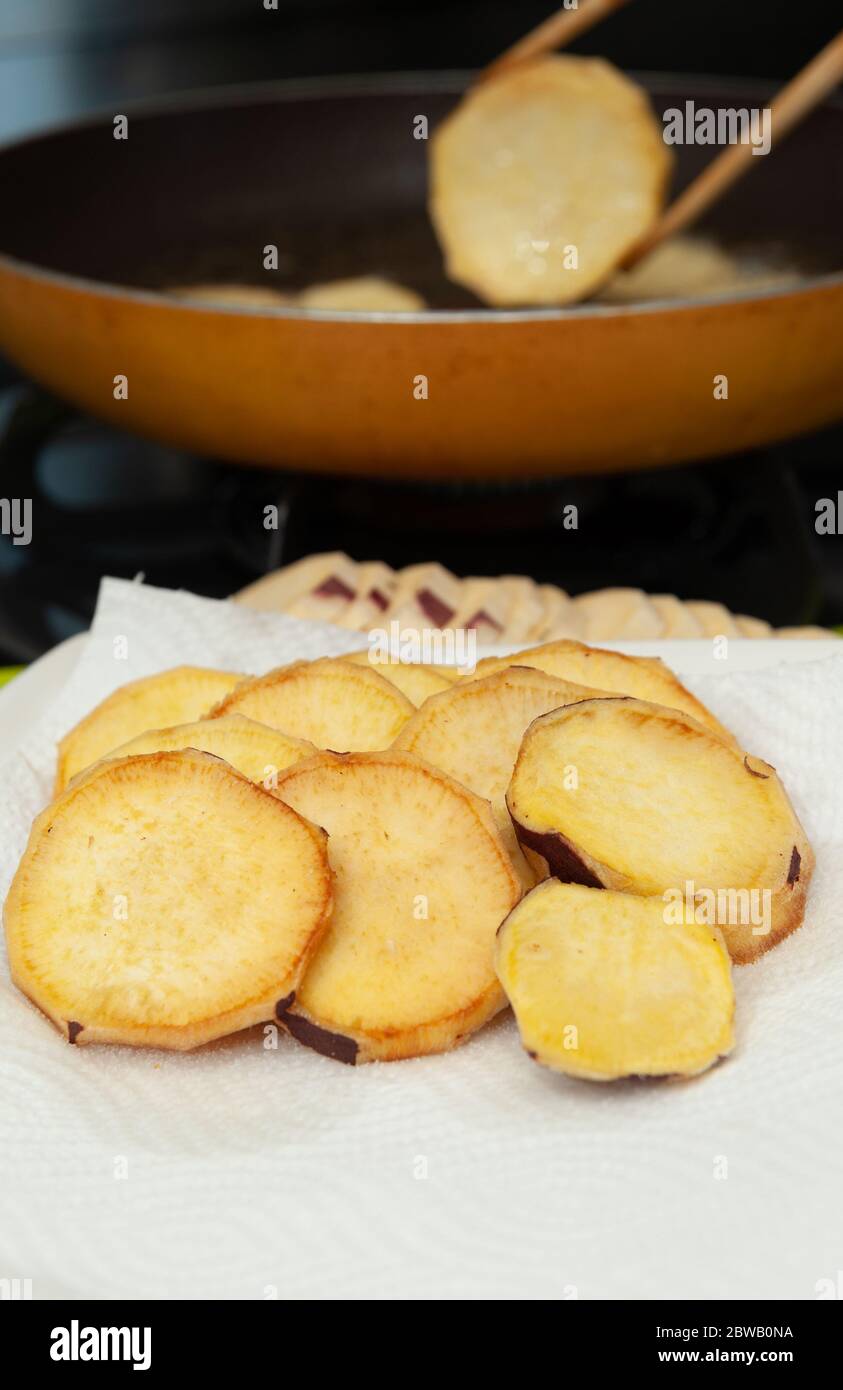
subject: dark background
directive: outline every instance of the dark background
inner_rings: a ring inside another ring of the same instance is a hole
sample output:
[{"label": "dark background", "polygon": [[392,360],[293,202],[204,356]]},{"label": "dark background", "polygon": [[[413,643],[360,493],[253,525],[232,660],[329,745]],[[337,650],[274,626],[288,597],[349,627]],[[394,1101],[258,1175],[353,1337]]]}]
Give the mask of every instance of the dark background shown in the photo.
[{"label": "dark background", "polygon": [[[438,558],[459,574],[527,573],[576,593],[615,584],[712,600],[782,625],[843,623],[843,548],[838,537],[816,536],[815,501],[843,487],[843,426],[744,457],[616,478],[569,479],[548,487],[400,487],[234,469],[141,442],[68,412],[0,361],[0,494],[36,499],[33,545],[19,548],[0,536],[0,663],[26,661],[90,621],[101,574],[146,575],[149,582],[223,597],[272,567],[313,551],[344,549],[356,559],[381,558],[396,566]],[[552,11],[554,0],[430,0],[410,5],[371,0],[278,0],[278,10],[266,11],[262,0],[0,0],[0,142],[99,108],[114,112],[123,101],[221,84],[346,73],[479,68]],[[843,24],[842,0],[635,0],[576,44],[578,53],[602,53],[624,69],[696,72],[784,80],[798,70]],[[287,523],[270,546],[258,520],[269,501],[277,504]],[[561,534],[555,519],[572,500],[580,506],[581,532]],[[15,189],[1,187],[0,214]]]},{"label": "dark background", "polygon": [[[262,0],[0,0],[0,137],[62,119],[78,111],[111,104],[114,100],[213,84],[279,77],[397,69],[469,68],[481,65],[553,10],[553,0],[446,0],[394,4],[376,0],[278,0],[278,11],[265,11]],[[628,68],[690,71],[783,78],[795,72],[843,23],[839,0],[636,0],[578,42],[576,52],[599,52]]]}]

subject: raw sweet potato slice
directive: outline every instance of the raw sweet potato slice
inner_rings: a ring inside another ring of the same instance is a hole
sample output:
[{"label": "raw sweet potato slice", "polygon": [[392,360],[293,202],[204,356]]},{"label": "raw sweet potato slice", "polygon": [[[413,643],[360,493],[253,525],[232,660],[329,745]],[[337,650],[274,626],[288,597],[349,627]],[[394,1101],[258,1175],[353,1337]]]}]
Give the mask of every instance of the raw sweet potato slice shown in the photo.
[{"label": "raw sweet potato slice", "polygon": [[396,574],[396,585],[391,595],[389,608],[384,612],[382,622],[385,627],[396,623],[399,630],[411,629],[415,631],[442,630],[453,626],[456,609],[463,585],[451,572],[435,561],[407,566]]},{"label": "raw sweet potato slice", "polygon": [[355,597],[349,603],[348,608],[332,621],[338,625],[364,633],[378,624],[389,607],[397,581],[395,573],[389,566],[380,561],[360,562],[357,567],[357,584]]},{"label": "raw sweet potato slice", "polygon": [[190,666],[181,666],[125,684],[104,700],[59,742],[55,791],[60,793],[77,773],[142,732],[197,720],[243,679],[243,675]]},{"label": "raw sweet potato slice", "polygon": [[332,885],[324,833],[217,757],[192,750],[139,756],[109,762],[68,789],[37,818],[5,904],[5,925],[12,976],[20,987],[73,1043],[112,1042],[183,1050],[272,1018],[277,1002],[293,993],[331,913]]},{"label": "raw sweet potato slice", "polygon": [[303,618],[334,622],[347,611],[357,592],[358,565],[342,552],[331,552],[311,555],[263,576],[233,596],[234,601],[257,610],[283,612]]},{"label": "raw sweet potato slice", "polygon": [[574,604],[582,620],[582,635],[588,643],[617,639],[644,640],[660,637],[662,633],[662,621],[649,596],[640,589],[614,587],[581,594],[576,597]]},{"label": "raw sweet potato slice", "polygon": [[[282,609],[287,615],[309,621],[317,621],[336,624],[345,614],[356,596],[358,577],[358,565],[340,552],[335,552],[309,558],[301,563],[297,585],[303,577],[308,579],[306,587],[288,598]],[[271,575],[267,579],[267,597],[271,590]],[[249,590],[254,595],[255,585]],[[295,572],[296,565],[288,567]],[[288,573],[282,569],[281,577]],[[314,560],[311,568],[308,560]]]},{"label": "raw sweet potato slice", "polygon": [[603,892],[550,879],[530,892],[501,925],[496,948],[496,971],[513,1007],[524,1047],[537,1062],[561,1073],[601,1082],[629,1076],[696,1075],[732,1050],[734,999],[729,956],[719,930],[697,923],[687,911],[681,921],[666,922],[664,899]]},{"label": "raw sweet potato slice", "polygon": [[477,642],[481,644],[510,641],[507,624],[512,605],[512,595],[501,592],[496,579],[488,577],[469,577],[461,581],[458,603],[451,622],[454,629],[463,629],[474,634]]},{"label": "raw sweet potato slice", "polygon": [[318,751],[315,745],[305,740],[292,737],[237,713],[215,719],[208,719],[168,728],[148,731],[115,750],[109,757],[119,758],[157,752],[174,751],[190,748],[209,753],[223,759],[250,780],[261,784],[268,790],[273,790],[280,772]]},{"label": "raw sweet potato slice", "polygon": [[418,707],[430,696],[447,689],[454,683],[454,677],[445,676],[437,667],[429,664],[400,661],[379,661],[366,649],[343,658],[357,665],[369,666],[404,693],[413,704]]},{"label": "raw sweet potato slice", "polygon": [[330,838],[330,860],[335,876],[335,904],[331,924],[295,996],[279,1009],[279,1018],[296,1038],[324,1054],[349,1063],[402,1058],[447,1050],[468,1037],[503,1007],[505,1002],[492,965],[496,930],[521,893],[487,803],[411,754],[391,752],[341,755],[321,754],[290,769],[279,781],[278,794],[302,815],[324,826]]},{"label": "raw sweet potato slice", "polygon": [[539,627],[533,637],[534,641],[548,641],[554,638],[576,638],[582,636],[583,622],[574,602],[566,592],[551,584],[539,585],[539,592],[544,604],[544,610]]},{"label": "raw sweet potato slice", "polygon": [[411,752],[439,768],[491,802],[496,822],[521,880],[528,887],[535,883],[536,873],[524,863],[504,800],[524,733],[536,717],[573,701],[589,699],[599,693],[558,679],[531,668],[511,667],[483,679],[458,683],[445,692],[428,699],[401,730],[394,746]]},{"label": "raw sweet potato slice", "polygon": [[436,131],[431,144],[431,216],[445,255],[447,274],[493,305],[560,304],[584,298],[598,289],[655,219],[663,203],[672,161],[645,91],[603,60],[563,56],[525,63],[473,89]]},{"label": "raw sweet potato slice", "polygon": [[735,618],[723,604],[709,601],[687,601],[685,606],[691,615],[699,621],[703,636],[708,638],[727,637],[740,637],[741,633]]},{"label": "raw sweet potato slice", "polygon": [[747,962],[766,951],[801,924],[814,856],[774,768],[726,743],[683,712],[622,696],[570,705],[535,720],[525,735],[506,798],[519,841],[546,859],[552,873],[559,879],[641,895],[664,893],[666,904],[688,899],[697,905],[698,920],[720,927],[734,961]]},{"label": "raw sweet potato slice", "polygon": [[476,674],[480,678],[513,665],[533,667],[561,679],[604,691],[627,695],[684,711],[729,742],[735,743],[733,736],[698,699],[687,690],[669,668],[659,658],[635,657],[587,645],[573,640],[560,640],[520,651],[506,657],[487,658],[478,663]]},{"label": "raw sweet potato slice", "polygon": [[496,581],[510,608],[506,628],[508,641],[516,642],[530,640],[543,617],[544,605],[538,587],[531,578],[517,575],[503,575]]},{"label": "raw sweet potato slice", "polygon": [[243,680],[210,712],[211,719],[236,712],[295,737],[309,740],[317,747],[339,752],[378,749],[388,747],[416,707],[407,697],[373,668],[338,659],[326,658],[311,662],[302,661],[276,669],[263,676]]},{"label": "raw sweet potato slice", "polygon": [[753,639],[764,638],[769,638],[773,636],[772,625],[765,620],[743,614],[735,615],[735,620],[740,637]]},{"label": "raw sweet potato slice", "polygon": [[704,635],[701,622],[676,596],[668,594],[650,595],[650,602],[661,620],[662,628],[659,637],[663,639],[698,639]]}]

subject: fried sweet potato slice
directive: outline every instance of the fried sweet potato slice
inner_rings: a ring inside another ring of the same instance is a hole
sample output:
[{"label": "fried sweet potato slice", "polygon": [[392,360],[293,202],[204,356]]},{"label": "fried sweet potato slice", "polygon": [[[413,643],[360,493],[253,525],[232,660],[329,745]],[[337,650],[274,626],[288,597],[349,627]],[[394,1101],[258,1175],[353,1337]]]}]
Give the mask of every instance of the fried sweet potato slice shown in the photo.
[{"label": "fried sweet potato slice", "polygon": [[411,752],[439,768],[491,802],[497,825],[523,884],[529,888],[536,881],[536,872],[524,862],[504,799],[524,733],[537,716],[577,700],[590,699],[599,693],[525,667],[511,667],[485,678],[453,685],[450,689],[427,700],[402,729],[393,746]]},{"label": "fried sweet potato slice", "polygon": [[696,923],[689,912],[679,922],[666,922],[663,898],[604,892],[551,879],[532,890],[503,922],[496,943],[496,970],[513,1008],[524,1047],[537,1062],[559,1072],[585,1079],[607,1081],[629,1076],[696,1075],[732,1050],[734,999],[729,956],[719,930]]},{"label": "fried sweet potato slice", "polygon": [[114,759],[150,753],[181,750],[190,748],[206,752],[223,759],[250,780],[261,784],[268,790],[274,790],[278,773],[318,751],[315,745],[305,740],[292,737],[237,713],[215,719],[208,719],[168,728],[148,731],[115,750],[110,756]]},{"label": "fried sweet potato slice", "polygon": [[197,720],[244,678],[239,674],[189,666],[181,666],[125,684],[110,695],[63,737],[59,744],[55,793],[62,791],[77,773],[142,732]]},{"label": "fried sweet potato slice", "polygon": [[307,739],[317,747],[339,752],[381,749],[390,745],[415,708],[407,696],[370,666],[362,666],[344,660],[327,658],[309,662],[301,661],[240,682],[210,713],[211,719],[237,712],[296,738]]},{"label": "fried sweet potato slice", "polygon": [[660,658],[636,657],[586,645],[577,641],[564,639],[523,650],[509,656],[486,658],[477,664],[476,675],[480,678],[514,665],[533,667],[563,680],[603,691],[626,695],[682,710],[729,742],[735,743],[734,737],[699,700],[688,691]]},{"label": "fried sweet potato slice", "polygon": [[295,996],[279,1009],[279,1018],[299,1041],[335,1059],[350,1063],[395,1059],[448,1050],[477,1030],[505,1005],[492,963],[496,928],[520,896],[520,889],[487,803],[438,770],[403,752],[338,755],[321,754],[292,768],[280,778],[277,794],[304,816],[324,826],[330,838],[330,860],[336,878],[332,923]]},{"label": "fried sweet potato slice", "polygon": [[419,294],[405,286],[379,276],[369,275],[316,284],[301,291],[295,298],[295,303],[302,308],[335,311],[390,312],[418,312],[425,309],[425,302]]},{"label": "fried sweet potato slice", "polygon": [[225,283],[200,283],[192,285],[168,287],[168,293],[180,299],[192,301],[213,307],[217,306],[250,309],[274,308],[288,306],[291,302],[291,296],[269,286],[256,286],[251,284]]},{"label": "fried sweet potato slice", "polygon": [[447,689],[454,683],[454,677],[444,675],[436,666],[422,663],[399,661],[382,662],[374,659],[368,650],[356,652],[344,658],[356,665],[369,666],[404,693],[411,702],[417,707],[423,704],[428,697]]},{"label": "fried sweet potato slice", "polygon": [[801,924],[814,861],[812,851],[774,768],[726,743],[683,712],[629,698],[617,697],[570,705],[537,719],[526,732],[507,794],[507,803],[520,842],[545,858],[552,874],[562,880],[642,895],[661,893],[675,906],[686,897],[697,905],[698,919],[720,927],[733,960],[746,963],[773,946]]},{"label": "fried sweet potato slice", "polygon": [[494,305],[560,304],[584,298],[599,288],[654,221],[663,204],[672,162],[645,91],[603,60],[558,55],[520,66],[472,90],[435,132],[431,145],[431,216],[445,256],[448,275]]},{"label": "fried sweet potato slice", "polygon": [[294,992],[331,914],[332,884],[324,833],[217,757],[190,750],[120,758],[79,779],[37,818],[6,902],[4,918],[12,976],[18,986],[73,1043],[109,1042],[183,1050],[272,1018],[277,1002]]}]

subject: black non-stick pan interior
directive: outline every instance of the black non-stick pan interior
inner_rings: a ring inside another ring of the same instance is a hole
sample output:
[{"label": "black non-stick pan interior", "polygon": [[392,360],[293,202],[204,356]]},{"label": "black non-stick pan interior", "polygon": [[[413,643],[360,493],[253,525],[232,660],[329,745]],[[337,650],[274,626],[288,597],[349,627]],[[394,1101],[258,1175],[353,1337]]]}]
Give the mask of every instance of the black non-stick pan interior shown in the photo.
[{"label": "black non-stick pan interior", "polygon": [[[262,258],[266,245],[278,245],[281,265],[273,283],[279,290],[356,274],[383,273],[419,290],[433,307],[463,307],[476,301],[444,278],[440,254],[425,212],[427,144],[414,138],[415,118],[425,114],[431,127],[450,109],[463,86],[460,76],[437,76],[245,89],[129,111],[129,139],[114,139],[111,116],[0,150],[0,187],[3,191],[0,252],[59,272],[142,288],[211,281],[267,283]],[[769,156],[759,156],[750,175],[721,202],[704,229],[721,240],[819,274],[843,265],[843,106],[826,105]],[[694,78],[646,78],[657,112],[692,99],[699,107],[762,105],[766,94],[753,85]],[[678,146],[676,188],[683,186],[717,151],[709,146]]]}]

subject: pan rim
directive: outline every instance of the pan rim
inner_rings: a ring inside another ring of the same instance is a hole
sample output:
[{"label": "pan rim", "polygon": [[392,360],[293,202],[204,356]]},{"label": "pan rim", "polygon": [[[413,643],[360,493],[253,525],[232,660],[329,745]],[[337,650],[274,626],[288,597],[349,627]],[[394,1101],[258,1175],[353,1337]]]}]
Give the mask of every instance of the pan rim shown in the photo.
[{"label": "pan rim", "polygon": [[546,306],[508,309],[484,308],[455,310],[433,309],[406,311],[329,310],[281,304],[242,306],[195,301],[163,291],[145,290],[50,270],[0,253],[0,271],[59,287],[85,296],[133,302],[169,311],[311,323],[332,323],[365,326],[376,324],[426,326],[457,324],[493,324],[564,322],[592,319],[629,319],[648,315],[711,310],[781,299],[799,300],[805,296],[843,287],[843,270],[757,291],[750,290],[692,298],[655,300],[623,304],[583,303],[571,306]]},{"label": "pan rim", "polygon": [[[566,306],[538,306],[519,308],[424,309],[411,312],[315,309],[291,305],[241,307],[225,303],[211,304],[173,296],[164,290],[143,289],[54,270],[0,251],[0,270],[85,295],[136,302],[166,310],[239,317],[279,319],[295,322],[369,326],[375,324],[429,326],[456,324],[491,324],[565,322],[586,319],[627,319],[647,315],[718,309],[785,298],[795,300],[807,295],[843,286],[843,270],[811,275],[762,290],[747,289],[715,295],[615,304],[585,302]],[[414,91],[421,84],[434,91],[458,93],[475,75],[462,69],[321,76],[205,87],[149,98],[134,99],[119,104],[129,116],[160,116],[174,111],[239,105],[245,99],[257,103],[285,100],[315,100],[330,96],[363,96]],[[669,73],[634,70],[628,73],[654,95],[686,82],[730,95],[768,97],[778,85],[761,79],[745,79],[693,73]],[[8,150],[92,128],[114,117],[114,103],[67,122],[58,122],[0,143],[0,160]],[[840,111],[843,98],[832,96],[821,105]]]}]

